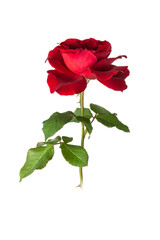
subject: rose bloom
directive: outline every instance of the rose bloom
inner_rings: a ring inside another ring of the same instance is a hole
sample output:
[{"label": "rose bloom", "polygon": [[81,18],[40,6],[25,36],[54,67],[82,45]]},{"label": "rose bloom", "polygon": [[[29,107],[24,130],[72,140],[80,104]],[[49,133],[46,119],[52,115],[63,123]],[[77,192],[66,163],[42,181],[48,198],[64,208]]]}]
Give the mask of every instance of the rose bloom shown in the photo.
[{"label": "rose bloom", "polygon": [[112,89],[116,91],[124,91],[127,87],[125,79],[129,74],[128,66],[116,66],[112,64],[116,60],[127,56],[123,55],[113,58],[108,58],[111,52],[111,44],[107,41],[102,41],[91,38],[80,41],[82,40],[76,39],[68,39],[61,43],[59,45],[49,52],[47,59],[52,67],[56,70],[49,70],[48,73],[47,83],[48,83],[51,93],[56,92],[61,95],[71,95],[80,93],[86,89],[87,83],[86,79],[97,79],[101,83],[107,87]]}]

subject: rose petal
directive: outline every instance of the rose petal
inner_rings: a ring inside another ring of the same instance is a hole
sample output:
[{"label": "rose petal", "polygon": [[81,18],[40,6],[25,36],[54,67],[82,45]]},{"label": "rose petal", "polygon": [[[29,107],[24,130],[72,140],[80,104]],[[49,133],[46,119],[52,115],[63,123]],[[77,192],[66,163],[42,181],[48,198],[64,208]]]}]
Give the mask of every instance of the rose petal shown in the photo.
[{"label": "rose petal", "polygon": [[117,80],[115,79],[123,80],[127,77],[128,77],[130,73],[127,66],[123,67],[118,67],[122,69],[114,76],[113,75],[113,79]]},{"label": "rose petal", "polygon": [[111,79],[105,82],[102,82],[100,81],[102,84],[111,89],[117,91],[123,91],[128,88],[127,87],[127,86],[124,80],[118,81],[115,80],[111,78]]},{"label": "rose petal", "polygon": [[106,66],[107,67],[109,65],[111,65],[115,60],[120,59],[123,57],[127,58],[127,56],[123,55],[121,55],[115,58],[109,58],[103,59],[98,62],[94,65],[94,69],[97,70],[104,70]]},{"label": "rose petal", "polygon": [[117,74],[121,69],[120,69],[113,65],[109,65],[108,67],[104,67],[106,68],[101,70],[100,71],[92,69],[92,71],[96,76],[97,80],[104,81],[108,80],[113,76]]},{"label": "rose petal", "polygon": [[98,40],[98,50],[101,51],[109,51],[110,50],[111,52],[111,44],[107,41],[106,40],[102,41]]},{"label": "rose petal", "polygon": [[71,73],[70,72],[65,65],[62,57],[60,53],[60,49],[61,48],[57,47],[55,48],[51,51],[49,52],[47,60],[49,61],[50,65],[56,69],[61,72],[67,73]]},{"label": "rose petal", "polygon": [[[97,80],[102,81],[102,82],[110,79],[114,74],[114,72],[110,71],[94,71],[94,73],[96,76]],[[115,73],[115,74],[119,72],[118,71],[116,72]]]},{"label": "rose petal", "polygon": [[82,41],[80,42],[82,43],[80,43],[83,49],[85,49],[85,48],[89,50],[97,50],[98,45],[98,41],[93,38],[89,38],[91,39],[86,39]]},{"label": "rose petal", "polygon": [[92,72],[90,68],[88,68],[80,72],[80,75],[88,79],[96,79],[96,76],[94,72]]},{"label": "rose petal", "polygon": [[129,77],[129,71],[128,69],[124,72],[119,72],[110,79],[106,81],[102,81],[98,80],[100,82],[104,85],[116,91],[122,91],[126,89],[127,89],[127,84],[126,86],[125,79],[128,75]]},{"label": "rose petal", "polygon": [[98,41],[98,48],[96,52],[93,54],[98,58],[96,59],[100,60],[104,58],[107,58],[111,52],[111,44],[107,41]]},{"label": "rose petal", "polygon": [[78,74],[87,68],[95,64],[97,60],[97,58],[91,52],[86,49],[84,49],[79,52],[75,53],[67,52],[61,52],[65,65],[67,66],[69,70],[77,74]]},{"label": "rose petal", "polygon": [[72,39],[68,39],[61,43],[60,45],[62,46],[66,46],[72,49],[81,48],[81,44],[80,46],[81,41],[79,39],[75,39],[71,38]]},{"label": "rose petal", "polygon": [[64,74],[55,70],[50,70],[49,72],[48,70],[48,75],[47,82],[51,93],[54,93],[55,91],[61,95],[72,95],[80,93],[84,91],[87,85],[86,79],[84,77],[75,75],[76,74],[69,73],[71,74]]},{"label": "rose petal", "polygon": [[116,75],[121,72],[123,73],[129,68],[126,66],[121,66],[109,65],[107,66],[103,69],[99,71],[92,69],[92,71],[96,76],[97,80],[104,81],[108,80],[112,77]]}]

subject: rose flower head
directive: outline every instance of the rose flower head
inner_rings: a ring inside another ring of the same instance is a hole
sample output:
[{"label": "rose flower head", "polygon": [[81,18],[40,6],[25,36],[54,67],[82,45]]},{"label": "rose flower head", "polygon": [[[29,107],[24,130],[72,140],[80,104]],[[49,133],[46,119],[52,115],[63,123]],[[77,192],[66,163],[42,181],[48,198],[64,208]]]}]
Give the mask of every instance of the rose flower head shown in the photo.
[{"label": "rose flower head", "polygon": [[80,93],[84,91],[87,86],[87,82],[86,79],[97,79],[101,83],[107,87],[116,91],[121,91],[126,90],[127,86],[125,82],[126,77],[129,76],[128,66],[116,66],[112,63],[116,60],[127,56],[123,55],[113,58],[109,58],[111,51],[111,45],[108,41],[104,41],[96,40],[93,38],[89,39],[82,40],[76,39],[68,39],[60,43],[59,45],[49,52],[47,59],[49,63],[55,70],[48,70],[48,75],[47,82],[49,86],[51,94],[52,93],[56,92],[61,95],[71,95]]}]

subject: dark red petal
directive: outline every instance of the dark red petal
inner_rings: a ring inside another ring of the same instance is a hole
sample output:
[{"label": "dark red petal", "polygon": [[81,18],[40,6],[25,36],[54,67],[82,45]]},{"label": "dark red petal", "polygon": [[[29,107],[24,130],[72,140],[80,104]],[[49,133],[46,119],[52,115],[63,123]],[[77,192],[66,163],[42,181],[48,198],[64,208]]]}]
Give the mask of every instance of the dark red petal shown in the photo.
[{"label": "dark red petal", "polygon": [[106,41],[102,41],[98,40],[98,50],[101,51],[111,51],[111,45],[108,41],[104,40]]},{"label": "dark red petal", "polygon": [[80,46],[81,41],[79,39],[75,39],[71,38],[72,39],[68,39],[61,43],[60,45],[62,46],[66,46],[72,49],[81,48],[81,44]]},{"label": "dark red petal", "polygon": [[61,72],[68,73],[70,72],[65,65],[62,57],[60,51],[60,49],[61,48],[57,47],[55,48],[49,52],[47,60],[49,61],[50,65],[56,69]]},{"label": "dark red petal", "polygon": [[50,70],[49,72],[48,70],[48,75],[47,82],[51,93],[54,93],[55,91],[61,95],[72,95],[80,93],[84,91],[87,85],[86,79],[84,77],[75,75],[76,74],[67,74],[61,73],[55,70]]},{"label": "dark red petal", "polygon": [[96,76],[94,72],[92,72],[90,68],[88,68],[86,69],[82,71],[81,71],[80,75],[88,79],[96,79]]},{"label": "dark red petal", "polygon": [[[94,73],[96,76],[97,80],[102,81],[102,82],[110,79],[114,74],[114,72],[110,71],[94,71]],[[119,73],[117,72],[119,71],[115,72],[115,74]]]},{"label": "dark red petal", "polygon": [[[114,74],[113,79],[115,79],[116,81],[116,79],[120,80],[124,80],[125,78],[129,76],[130,72],[129,73],[128,67],[124,67],[124,68],[123,72],[121,69],[115,76]],[[122,70],[122,67],[121,68]]]},{"label": "dark red petal", "polygon": [[127,67],[119,67],[112,65],[108,65],[110,66],[106,66],[104,69],[100,70],[96,70],[92,69],[92,71],[96,76],[97,79],[101,81],[105,81],[110,79],[112,76],[116,75],[119,71],[123,71],[124,69],[124,68],[126,69]]},{"label": "dark red petal", "polygon": [[61,53],[65,64],[68,68],[68,69],[76,74],[81,74],[79,73],[83,71],[87,68],[95,64],[97,60],[97,58],[91,52],[86,49],[84,49],[79,52],[75,53],[63,52]]},{"label": "dark red petal", "polygon": [[126,70],[127,72],[128,66],[120,66],[108,65],[103,68],[105,69],[100,70],[100,71],[92,69],[92,71],[96,76],[97,80],[104,81],[108,80],[112,77],[118,74],[122,74],[123,72],[123,75]]},{"label": "dark red petal", "polygon": [[107,41],[98,41],[98,48],[96,52],[95,51],[95,56],[96,56],[98,60],[100,60],[104,58],[107,58],[111,52],[111,44]]},{"label": "dark red petal", "polygon": [[81,41],[80,45],[81,43],[82,48],[84,48],[85,50],[85,48],[89,50],[97,50],[98,45],[98,41],[93,38],[89,38],[91,39],[86,39],[82,41]]},{"label": "dark red petal", "polygon": [[129,71],[128,69],[124,72],[120,72],[118,73],[110,79],[106,81],[103,81],[97,80],[107,87],[112,89],[116,91],[122,91],[128,88],[127,87],[127,86],[125,82],[125,78],[129,75]]},{"label": "dark red petal", "polygon": [[127,56],[123,55],[121,55],[115,58],[109,58],[103,59],[98,62],[94,65],[94,69],[97,70],[104,70],[107,66],[112,64],[115,60],[120,59],[123,57],[127,58]]},{"label": "dark red petal", "polygon": [[117,80],[111,78],[111,79],[105,82],[102,82],[100,81],[102,84],[111,89],[117,91],[123,91],[128,88],[127,87],[127,86],[124,80],[117,81]]}]

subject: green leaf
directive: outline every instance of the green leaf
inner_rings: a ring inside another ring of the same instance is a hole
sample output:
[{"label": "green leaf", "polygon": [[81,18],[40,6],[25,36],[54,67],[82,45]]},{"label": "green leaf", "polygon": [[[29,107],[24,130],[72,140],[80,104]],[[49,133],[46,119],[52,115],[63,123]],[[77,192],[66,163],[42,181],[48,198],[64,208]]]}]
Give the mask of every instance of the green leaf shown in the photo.
[{"label": "green leaf", "polygon": [[26,161],[23,167],[21,168],[20,173],[20,181],[24,178],[31,174],[35,169],[40,169],[44,168],[47,164],[49,160],[51,160],[54,154],[54,149],[52,145],[50,144],[46,145],[48,146],[42,147],[32,148],[28,150]]},{"label": "green leaf", "polygon": [[128,126],[125,125],[121,122],[119,120],[116,113],[113,113],[113,114],[104,108],[98,105],[94,104],[90,104],[90,106],[91,110],[95,112],[97,115],[96,117],[97,121],[108,127],[115,127],[126,132],[129,132],[129,130]]},{"label": "green leaf", "polygon": [[93,128],[89,119],[85,118],[86,117],[77,116],[78,123],[79,122],[83,122],[86,127],[87,130],[90,135],[91,133],[93,129]]},{"label": "green leaf", "polygon": [[63,139],[64,143],[68,143],[72,141],[74,139],[71,137],[62,136],[62,141]]},{"label": "green leaf", "polygon": [[64,144],[66,143],[61,143],[60,147],[62,152],[62,154],[66,161],[70,163],[70,164],[74,166],[83,167],[88,165],[88,155],[86,151],[83,147],[74,145]]},{"label": "green leaf", "polygon": [[45,142],[38,142],[36,146],[37,147],[39,147],[45,145]]},{"label": "green leaf", "polygon": [[[84,108],[84,117],[88,119],[90,119],[92,117],[92,113],[91,113],[90,109],[86,108]],[[77,108],[74,113],[74,115],[79,116],[81,116],[81,108]],[[76,117],[73,117],[72,120],[72,122],[79,122]]]},{"label": "green leaf", "polygon": [[73,113],[70,111],[68,111],[63,113],[55,112],[55,113],[51,115],[49,119],[44,121],[43,124],[43,129],[42,129],[44,133],[45,137],[45,141],[50,137],[52,136],[63,127],[66,123],[70,122],[73,117]]},{"label": "green leaf", "polygon": [[90,110],[91,109],[85,108],[84,109],[84,117],[81,116],[81,108],[77,108],[74,113],[75,116],[76,114],[76,117],[74,116],[71,121],[72,122],[77,122],[75,123],[83,122],[86,127],[87,131],[91,134],[92,130],[93,129],[91,124],[90,122],[90,118],[93,116]]},{"label": "green leaf", "polygon": [[119,120],[115,114],[107,113],[101,113],[103,114],[98,114],[96,117],[97,121],[108,127],[115,127],[119,129],[119,130],[123,130],[125,132],[130,132],[128,126],[125,125],[121,122]]},{"label": "green leaf", "polygon": [[60,141],[61,139],[60,135],[59,137],[58,135],[57,137],[53,139],[49,139],[46,143],[54,144]]},{"label": "green leaf", "polygon": [[94,104],[90,104],[90,106],[91,110],[98,114],[103,113],[111,113],[109,111],[102,107],[98,105]]},{"label": "green leaf", "polygon": [[50,139],[46,142],[39,142],[37,143],[37,147],[39,147],[45,145],[49,143],[50,144],[55,144],[61,140],[61,137],[59,136],[55,137],[57,138],[51,139]]}]

